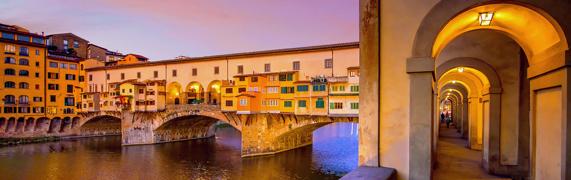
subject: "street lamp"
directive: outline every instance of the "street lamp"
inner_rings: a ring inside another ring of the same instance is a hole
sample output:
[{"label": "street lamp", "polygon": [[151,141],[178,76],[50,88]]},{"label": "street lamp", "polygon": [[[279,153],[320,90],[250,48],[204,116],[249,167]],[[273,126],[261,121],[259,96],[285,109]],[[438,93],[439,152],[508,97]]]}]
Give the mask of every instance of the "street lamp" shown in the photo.
[{"label": "street lamp", "polygon": [[488,26],[490,25],[494,15],[494,12],[482,12],[480,13],[479,14],[478,20],[480,25],[481,26]]}]

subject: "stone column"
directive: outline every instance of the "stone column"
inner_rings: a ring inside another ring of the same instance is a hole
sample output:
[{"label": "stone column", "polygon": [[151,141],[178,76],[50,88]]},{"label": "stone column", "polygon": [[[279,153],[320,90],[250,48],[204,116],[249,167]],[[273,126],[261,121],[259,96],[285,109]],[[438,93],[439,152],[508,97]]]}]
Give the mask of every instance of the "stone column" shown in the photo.
[{"label": "stone column", "polygon": [[377,0],[360,0],[360,66],[360,75],[361,79],[367,79],[359,82],[360,89],[359,98],[360,107],[359,112],[359,165],[370,166],[380,166],[380,134],[379,130],[380,124],[380,48],[380,20],[379,16],[380,12],[380,2]]},{"label": "stone column", "polygon": [[469,105],[468,98],[464,98],[462,104],[462,118],[461,133],[463,138],[466,139],[468,138],[469,126]]},{"label": "stone column", "polygon": [[409,58],[407,61],[407,73],[409,74],[410,82],[410,138],[409,142],[410,146],[409,153],[409,178],[411,179],[420,180],[425,179],[427,180],[431,178],[433,160],[432,157],[432,138],[433,134],[432,127],[434,122],[433,117],[434,110],[432,97],[434,92],[434,59],[427,57],[425,58]]},{"label": "stone column", "polygon": [[468,101],[469,105],[469,110],[468,131],[468,148],[473,149],[477,149],[477,132],[478,112],[479,98],[477,97],[469,97]]},{"label": "stone column", "polygon": [[483,98],[484,103],[488,105],[482,108],[487,112],[482,115],[488,117],[483,117],[484,125],[483,130],[484,130],[483,134],[482,155],[482,163],[484,168],[489,172],[493,172],[500,168],[500,141],[501,101],[501,91],[491,91],[487,94]]}]

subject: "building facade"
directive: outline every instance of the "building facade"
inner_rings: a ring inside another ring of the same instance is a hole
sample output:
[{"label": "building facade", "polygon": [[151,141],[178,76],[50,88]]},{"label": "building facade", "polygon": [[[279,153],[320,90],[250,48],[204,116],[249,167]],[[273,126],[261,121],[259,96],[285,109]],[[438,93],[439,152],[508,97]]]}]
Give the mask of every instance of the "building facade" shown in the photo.
[{"label": "building facade", "polygon": [[2,100],[0,103],[0,130],[9,133],[24,130],[25,123],[32,119],[45,116],[46,111],[45,106],[46,101],[45,94],[45,63],[46,53],[45,36],[31,33],[26,29],[16,26],[0,24],[0,47],[3,51],[0,56],[3,61],[1,66],[0,83],[0,97]]}]

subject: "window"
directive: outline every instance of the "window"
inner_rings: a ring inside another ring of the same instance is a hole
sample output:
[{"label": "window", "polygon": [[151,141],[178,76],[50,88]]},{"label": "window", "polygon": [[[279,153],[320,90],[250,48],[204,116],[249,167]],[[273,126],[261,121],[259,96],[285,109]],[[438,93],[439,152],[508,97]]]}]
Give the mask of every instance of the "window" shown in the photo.
[{"label": "window", "polygon": [[226,88],[225,91],[227,93],[233,93],[233,88]]},{"label": "window", "polygon": [[245,77],[241,76],[240,78],[239,76],[239,81],[245,81]]},{"label": "window", "polygon": [[341,85],[340,87],[339,85],[339,91],[345,91],[345,86]]},{"label": "window", "polygon": [[251,82],[258,82],[258,77],[253,76],[252,78],[251,76]]},{"label": "window", "polygon": [[292,101],[284,101],[284,107],[292,107]]},{"label": "window", "polygon": [[298,85],[297,87],[297,91],[300,92],[307,92],[309,88],[308,85]]},{"label": "window", "polygon": [[40,53],[40,50],[36,49],[35,51],[35,55],[38,55],[39,57]]},{"label": "window", "polygon": [[56,102],[56,95],[50,95],[50,102]]},{"label": "window", "polygon": [[139,89],[139,94],[144,94],[144,89]]},{"label": "window", "polygon": [[278,93],[278,87],[267,87],[267,92],[270,93]]},{"label": "window", "polygon": [[316,108],[324,108],[324,102],[323,98],[318,98],[316,102]]},{"label": "window", "polygon": [[17,35],[17,37],[18,41],[29,42],[30,42],[30,36],[21,35]]},{"label": "window", "polygon": [[15,83],[11,81],[7,81],[4,83],[4,87],[7,88],[15,88],[16,87],[16,83]]},{"label": "window", "polygon": [[77,64],[70,64],[69,67],[69,69],[76,70],[77,70]]},{"label": "window", "polygon": [[48,84],[48,89],[51,90],[59,90],[59,85],[57,84]]},{"label": "window", "polygon": [[20,82],[19,84],[19,88],[22,89],[29,89],[29,84],[25,82]]},{"label": "window", "polygon": [[300,107],[305,108],[306,106],[306,100],[299,100],[298,103],[298,107]]},{"label": "window", "polygon": [[35,87],[36,90],[39,90],[40,89],[40,85],[38,84],[36,84]]},{"label": "window", "polygon": [[74,49],[75,48],[79,48],[79,44],[77,40],[76,42],[74,39],[73,44]]},{"label": "window", "polygon": [[66,80],[75,80],[76,76],[73,74],[66,74]]},{"label": "window", "polygon": [[7,68],[9,69],[5,69],[4,72],[5,75],[15,75],[15,70],[13,69]]},{"label": "window", "polygon": [[49,62],[49,67],[53,68],[57,68],[58,67],[58,63],[56,62]]},{"label": "window", "polygon": [[237,68],[238,74],[243,74],[244,68],[243,70],[243,65],[238,65]]},{"label": "window", "polygon": [[351,92],[359,92],[359,86],[351,86],[350,89]]},{"label": "window", "polygon": [[65,69],[67,69],[67,64],[65,63],[61,63],[60,66],[60,68]]},{"label": "window", "polygon": [[67,85],[67,90],[66,88],[67,92],[68,93],[73,93],[73,85]]},{"label": "window", "polygon": [[19,104],[29,104],[29,97],[25,95],[23,95],[19,97]]},{"label": "window", "polygon": [[294,61],[293,64],[293,70],[300,70],[300,62],[298,61]]},{"label": "window", "polygon": [[198,69],[194,68],[192,70],[192,76],[197,76],[197,70]]},{"label": "window", "polygon": [[233,106],[233,101],[231,100],[227,100],[225,103],[226,106],[229,107]]},{"label": "window", "polygon": [[35,62],[35,66],[38,67],[40,66],[40,63],[39,62]]},{"label": "window", "polygon": [[294,87],[281,87],[281,93],[284,94],[289,94],[294,93]]},{"label": "window", "polygon": [[242,106],[246,106],[247,104],[247,99],[240,99],[240,105]]},{"label": "window", "polygon": [[6,57],[5,60],[5,64],[16,64],[16,59],[13,57]]},{"label": "window", "polygon": [[8,39],[15,40],[15,35],[11,33],[3,32],[2,33],[2,38],[4,39]]},{"label": "window", "polygon": [[334,102],[330,103],[330,109],[343,109],[343,103],[341,102]]},{"label": "window", "polygon": [[158,78],[158,71],[154,71],[154,78]]},{"label": "window", "polygon": [[44,44],[44,39],[40,37],[33,37],[32,40],[32,42],[42,44]]},{"label": "window", "polygon": [[219,68],[220,67],[216,66],[214,68],[214,74],[219,74]]},{"label": "window", "polygon": [[325,91],[326,88],[325,85],[321,84],[323,85],[313,85],[313,91]]},{"label": "window", "polygon": [[137,72],[137,78],[141,78],[141,73],[139,72]]},{"label": "window", "polygon": [[57,73],[48,72],[48,79],[59,79],[59,74]]},{"label": "window", "polygon": [[25,70],[20,70],[19,72],[19,76],[29,76],[29,71]]},{"label": "window", "polygon": [[72,97],[65,97],[64,101],[64,105],[67,106],[74,106],[75,102],[74,104],[74,98]]},{"label": "window", "polygon": [[124,80],[125,78],[125,74],[123,73],[120,74],[121,80]]},{"label": "window", "polygon": [[284,74],[280,74],[279,77],[279,81],[286,81],[287,80],[287,76]]},{"label": "window", "polygon": [[15,104],[15,96],[11,95],[6,95],[4,98],[4,103],[7,104]]},{"label": "window", "polygon": [[239,88],[238,91],[238,93],[241,93],[246,91],[246,88]]},{"label": "window", "polygon": [[331,86],[331,91],[335,92],[338,91],[338,86]]},{"label": "window", "polygon": [[13,45],[5,45],[5,54],[15,54],[15,48],[17,48]]},{"label": "window", "polygon": [[68,41],[67,40],[63,40],[63,45],[65,50],[69,49],[68,48]]},{"label": "window", "polygon": [[80,82],[84,82],[84,76],[78,76],[79,83]]},{"label": "window", "polygon": [[172,70],[172,76],[175,77],[177,76],[177,70]]},{"label": "window", "polygon": [[90,73],[89,77],[89,81],[92,81],[93,79],[92,75]]},{"label": "window", "polygon": [[33,97],[33,101],[36,102],[42,102],[42,97]]},{"label": "window", "polygon": [[271,64],[265,64],[264,67],[264,72],[270,72],[271,70]]},{"label": "window", "polygon": [[333,59],[325,59],[324,64],[325,64],[325,68],[328,69],[333,68]]},{"label": "window", "polygon": [[109,80],[110,80],[110,74],[106,74],[106,79]]},{"label": "window", "polygon": [[359,103],[355,102],[351,102],[353,103],[350,103],[351,107],[351,109],[359,109]]},{"label": "window", "polygon": [[21,58],[23,59],[19,59],[19,65],[24,65],[28,66],[29,64],[29,60],[27,59]]},{"label": "window", "polygon": [[22,56],[28,56],[29,55],[28,50],[28,48],[23,46],[20,47],[19,55]]}]

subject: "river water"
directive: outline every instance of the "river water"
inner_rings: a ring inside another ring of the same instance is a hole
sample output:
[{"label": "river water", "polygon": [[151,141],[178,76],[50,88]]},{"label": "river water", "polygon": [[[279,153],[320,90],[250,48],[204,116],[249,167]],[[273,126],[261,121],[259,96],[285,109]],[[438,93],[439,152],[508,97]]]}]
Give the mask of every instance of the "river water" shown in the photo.
[{"label": "river water", "polygon": [[119,179],[123,180],[134,179],[337,179],[357,167],[357,124],[351,123],[334,123],[314,131],[314,145],[288,151],[271,156],[240,158],[240,132],[232,128],[222,128],[217,130],[215,138],[177,142],[153,145],[131,146],[122,147],[118,136],[77,139],[0,148],[0,179]]}]

